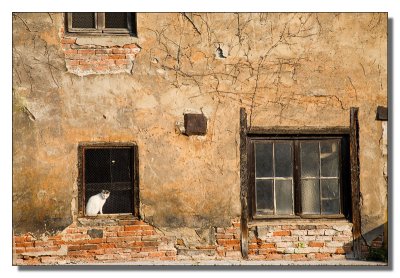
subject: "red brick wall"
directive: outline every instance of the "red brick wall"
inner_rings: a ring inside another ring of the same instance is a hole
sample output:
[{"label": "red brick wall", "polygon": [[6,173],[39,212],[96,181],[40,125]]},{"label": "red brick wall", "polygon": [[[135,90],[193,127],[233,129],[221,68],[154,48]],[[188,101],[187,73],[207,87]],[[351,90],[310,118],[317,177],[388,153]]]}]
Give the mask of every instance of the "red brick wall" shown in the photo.
[{"label": "red brick wall", "polygon": [[92,74],[105,74],[126,72],[130,74],[133,64],[133,62],[136,56],[140,51],[140,47],[135,43],[131,43],[119,46],[105,46],[89,44],[81,45],[83,44],[77,45],[77,37],[75,37],[70,34],[66,35],[63,28],[60,32],[62,48],[64,52],[67,70],[72,73],[82,76]]},{"label": "red brick wall", "polygon": [[250,229],[249,240],[249,259],[254,260],[331,260],[346,259],[346,257],[352,257],[352,223],[338,223],[336,224],[289,225],[269,224],[255,226]]},{"label": "red brick wall", "polygon": [[[81,219],[57,235],[37,238],[29,234],[14,236],[14,264],[21,265],[56,264],[86,264],[116,262],[141,261],[218,260],[242,260],[240,244],[240,223],[238,219],[234,219],[229,227],[213,227],[214,235],[213,243],[199,243],[195,245],[189,246],[178,236],[167,235],[143,221],[101,218]],[[352,223],[341,222],[336,224],[294,225],[264,224],[257,226],[251,226],[249,232],[249,260],[336,260],[351,257],[352,233]],[[374,241],[375,245],[380,244]]]},{"label": "red brick wall", "polygon": [[173,245],[175,239],[172,237],[168,237],[159,232],[153,227],[142,221],[134,220],[114,220],[112,226],[108,220],[104,226],[98,226],[99,220],[96,226],[80,226],[73,224],[58,235],[39,238],[36,238],[28,234],[26,235],[14,236],[14,254],[15,264],[20,265],[53,264],[84,263],[116,262],[150,260],[176,260],[176,250]]}]

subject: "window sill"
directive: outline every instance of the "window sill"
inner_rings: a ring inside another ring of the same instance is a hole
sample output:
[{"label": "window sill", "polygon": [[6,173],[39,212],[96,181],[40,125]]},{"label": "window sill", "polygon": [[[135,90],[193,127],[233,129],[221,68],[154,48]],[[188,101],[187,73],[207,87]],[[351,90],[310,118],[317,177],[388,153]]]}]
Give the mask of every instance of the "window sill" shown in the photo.
[{"label": "window sill", "polygon": [[290,218],[270,218],[266,219],[266,218],[261,219],[257,218],[257,219],[250,220],[248,226],[251,227],[267,225],[321,225],[328,224],[326,225],[339,224],[351,224],[351,221],[343,217],[341,218],[305,218],[294,217]]},{"label": "window sill", "polygon": [[137,43],[139,42],[138,37],[134,36],[130,34],[106,34],[102,33],[96,34],[71,33],[66,33],[64,38],[76,38],[75,44],[83,46],[88,45],[94,45],[107,47],[118,46],[123,46],[127,44]]},{"label": "window sill", "polygon": [[139,220],[138,217],[137,217],[132,214],[128,214],[124,213],[126,214],[106,214],[94,216],[78,216],[77,221],[80,225],[85,226],[102,226],[107,225],[112,226],[121,225],[120,221],[128,221]]}]

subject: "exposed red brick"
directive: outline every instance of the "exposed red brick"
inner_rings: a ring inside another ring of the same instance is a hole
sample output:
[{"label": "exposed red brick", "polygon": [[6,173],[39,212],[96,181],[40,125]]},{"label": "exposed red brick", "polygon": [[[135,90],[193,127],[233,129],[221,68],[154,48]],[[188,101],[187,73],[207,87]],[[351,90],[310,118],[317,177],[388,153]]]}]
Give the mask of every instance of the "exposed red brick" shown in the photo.
[{"label": "exposed red brick", "polygon": [[273,236],[289,236],[291,235],[291,231],[289,230],[286,230],[282,231],[277,231],[273,232]]},{"label": "exposed red brick", "polygon": [[74,44],[76,42],[76,38],[62,38],[61,41],[62,44]]},{"label": "exposed red brick", "polygon": [[113,54],[123,54],[127,53],[128,50],[129,52],[129,49],[119,48],[113,48],[112,51]]},{"label": "exposed red brick", "polygon": [[149,252],[148,257],[154,258],[152,257],[158,257],[165,256],[165,251],[158,251],[156,252]]},{"label": "exposed red brick", "polygon": [[223,245],[238,245],[240,244],[240,240],[236,239],[218,239],[217,242],[218,244]]},{"label": "exposed red brick", "polygon": [[165,251],[165,255],[168,256],[176,256],[176,251]]},{"label": "exposed red brick", "polygon": [[335,252],[335,254],[346,254],[346,252],[344,248],[337,248]]},{"label": "exposed red brick", "polygon": [[146,246],[144,247],[143,247],[140,249],[142,253],[143,252],[154,252],[158,250],[158,248],[153,246]]},{"label": "exposed red brick", "polygon": [[297,261],[300,260],[307,260],[306,255],[307,254],[291,254],[290,258],[293,260]]},{"label": "exposed red brick", "polygon": [[320,260],[325,260],[331,258],[331,254],[327,253],[316,253],[315,255],[315,259]]},{"label": "exposed red brick", "polygon": [[98,248],[98,245],[92,244],[88,244],[86,245],[78,245],[68,246],[68,251],[87,250],[93,250]]},{"label": "exposed red brick", "polygon": [[113,243],[101,243],[103,244],[99,244],[99,248],[103,249],[110,248],[115,248],[115,244]]},{"label": "exposed red brick", "polygon": [[34,246],[34,242],[24,242],[20,243],[15,243],[15,247],[32,247]]},{"label": "exposed red brick", "polygon": [[276,244],[274,243],[261,243],[259,246],[259,248],[275,248],[276,246]]},{"label": "exposed red brick", "polygon": [[13,250],[16,254],[24,253],[26,250],[26,248],[24,247],[14,247]]},{"label": "exposed red brick", "polygon": [[110,237],[106,239],[107,244],[108,243],[111,243],[125,241],[137,241],[141,240],[141,237],[139,236],[128,236],[126,237]]},{"label": "exposed red brick", "polygon": [[324,242],[318,242],[310,241],[309,243],[308,241],[308,246],[311,247],[324,247]]},{"label": "exposed red brick", "polygon": [[234,235],[221,234],[217,234],[215,235],[216,239],[234,239]]},{"label": "exposed red brick", "polygon": [[78,54],[95,54],[95,50],[93,49],[78,49]]},{"label": "exposed red brick", "polygon": [[270,260],[281,260],[283,259],[283,255],[282,254],[270,253],[271,254],[266,254],[265,257],[265,259]]},{"label": "exposed red brick", "polygon": [[126,225],[128,226],[124,226],[124,230],[126,231],[143,230],[153,230],[155,229],[151,226],[147,225]]}]

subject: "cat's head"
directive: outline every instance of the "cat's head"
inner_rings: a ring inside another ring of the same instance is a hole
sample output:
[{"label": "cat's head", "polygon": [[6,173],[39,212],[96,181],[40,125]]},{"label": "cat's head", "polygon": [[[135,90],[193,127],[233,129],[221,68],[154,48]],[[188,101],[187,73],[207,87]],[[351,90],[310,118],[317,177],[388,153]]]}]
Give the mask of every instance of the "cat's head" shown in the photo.
[{"label": "cat's head", "polygon": [[107,199],[109,197],[110,193],[110,191],[106,190],[102,190],[101,195],[103,199]]}]

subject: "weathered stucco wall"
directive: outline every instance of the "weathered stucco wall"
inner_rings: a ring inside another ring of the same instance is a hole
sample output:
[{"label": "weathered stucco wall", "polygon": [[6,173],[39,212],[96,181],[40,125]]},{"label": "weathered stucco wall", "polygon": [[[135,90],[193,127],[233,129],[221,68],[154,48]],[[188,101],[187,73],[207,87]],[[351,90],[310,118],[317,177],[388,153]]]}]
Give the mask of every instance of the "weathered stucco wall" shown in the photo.
[{"label": "weathered stucco wall", "polygon": [[[377,105],[387,106],[387,13],[297,14],[292,13],[252,14],[206,13],[168,14],[137,13],[138,37],[122,43],[136,44],[139,49],[129,63],[129,70],[99,70],[100,75],[93,72],[74,71],[62,40],[67,37],[64,33],[64,13],[19,13],[13,15],[13,225],[16,234],[28,232],[39,234],[46,231],[51,233],[61,230],[73,222],[77,209],[78,183],[77,151],[79,142],[134,142],[139,146],[141,216],[148,222],[158,227],[171,228],[196,228],[198,233],[205,235],[210,227],[230,226],[232,219],[240,216],[239,181],[239,107],[246,107],[249,116],[248,121],[251,126],[331,127],[336,126],[349,126],[349,107],[359,107],[362,230],[365,234],[386,222],[387,188],[384,172],[384,157],[379,144],[382,136],[382,124],[374,119]],[[208,131],[206,136],[187,136],[180,134],[177,127],[187,111],[203,112],[208,119]],[[98,38],[95,42],[87,40],[88,47],[99,47],[111,44]],[[80,37],[79,46],[85,45],[85,38]]]}]

